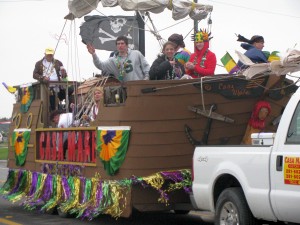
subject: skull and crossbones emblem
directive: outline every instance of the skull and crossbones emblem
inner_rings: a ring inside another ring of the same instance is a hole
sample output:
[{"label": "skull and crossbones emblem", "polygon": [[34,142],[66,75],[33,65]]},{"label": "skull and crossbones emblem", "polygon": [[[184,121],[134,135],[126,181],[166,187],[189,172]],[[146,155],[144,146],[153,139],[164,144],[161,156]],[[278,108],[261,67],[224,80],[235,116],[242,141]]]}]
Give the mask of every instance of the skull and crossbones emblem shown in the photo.
[{"label": "skull and crossbones emblem", "polygon": [[[115,34],[119,33],[124,25],[126,24],[127,20],[124,18],[113,18],[115,19],[111,19],[110,22],[111,29]],[[99,28],[99,33],[102,34],[106,35],[108,37],[99,37],[100,40],[102,44],[108,41],[111,41],[116,40],[117,36],[115,36],[107,32],[101,28]],[[129,39],[133,39],[132,38],[129,33],[127,36]]]},{"label": "skull and crossbones emblem", "polygon": [[127,20],[124,18],[118,18],[110,20],[111,30],[115,33],[117,33],[121,31],[122,27],[126,24]]}]

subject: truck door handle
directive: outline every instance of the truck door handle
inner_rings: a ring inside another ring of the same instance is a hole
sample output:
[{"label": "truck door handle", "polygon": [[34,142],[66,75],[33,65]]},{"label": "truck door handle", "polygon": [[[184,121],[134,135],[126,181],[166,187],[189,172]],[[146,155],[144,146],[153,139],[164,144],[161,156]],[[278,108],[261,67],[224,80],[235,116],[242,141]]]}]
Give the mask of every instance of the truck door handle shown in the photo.
[{"label": "truck door handle", "polygon": [[276,170],[278,171],[282,171],[283,161],[283,156],[282,155],[278,155],[276,159]]}]

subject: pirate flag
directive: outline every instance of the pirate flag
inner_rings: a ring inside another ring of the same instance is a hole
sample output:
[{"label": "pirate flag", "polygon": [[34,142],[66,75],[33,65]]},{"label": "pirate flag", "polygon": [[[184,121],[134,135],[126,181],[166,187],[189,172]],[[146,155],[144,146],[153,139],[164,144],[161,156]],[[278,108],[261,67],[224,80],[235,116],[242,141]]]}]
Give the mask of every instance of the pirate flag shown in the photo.
[{"label": "pirate flag", "polygon": [[80,26],[80,34],[82,38],[82,42],[86,44],[90,43],[97,49],[112,51],[116,50],[116,41],[115,43],[117,37],[122,35],[127,37],[129,41],[129,48],[134,49],[139,49],[139,45],[138,34],[139,34],[138,23],[135,16],[111,16],[107,17],[101,16],[85,16],[84,18],[85,22]]}]

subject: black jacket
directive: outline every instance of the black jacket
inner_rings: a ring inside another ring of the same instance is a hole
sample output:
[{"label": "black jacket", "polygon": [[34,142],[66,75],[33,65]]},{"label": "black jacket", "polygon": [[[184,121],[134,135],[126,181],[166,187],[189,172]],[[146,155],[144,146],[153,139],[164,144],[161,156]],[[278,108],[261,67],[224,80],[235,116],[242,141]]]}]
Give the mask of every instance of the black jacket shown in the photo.
[{"label": "black jacket", "polygon": [[180,64],[176,58],[175,61],[176,61],[175,68],[176,68],[174,72],[173,69],[173,68],[168,60],[167,60],[165,55],[159,55],[152,65],[149,72],[150,80],[168,80],[179,79],[185,74],[185,70],[183,65],[181,63]]}]

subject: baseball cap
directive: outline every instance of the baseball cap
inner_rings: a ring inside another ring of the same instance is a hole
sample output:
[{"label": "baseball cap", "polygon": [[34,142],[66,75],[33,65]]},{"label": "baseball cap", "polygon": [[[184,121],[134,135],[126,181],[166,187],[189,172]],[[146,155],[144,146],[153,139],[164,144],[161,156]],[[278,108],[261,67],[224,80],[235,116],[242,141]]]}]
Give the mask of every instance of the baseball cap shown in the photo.
[{"label": "baseball cap", "polygon": [[54,49],[52,48],[46,48],[45,50],[45,54],[48,55],[53,55],[54,53]]}]

